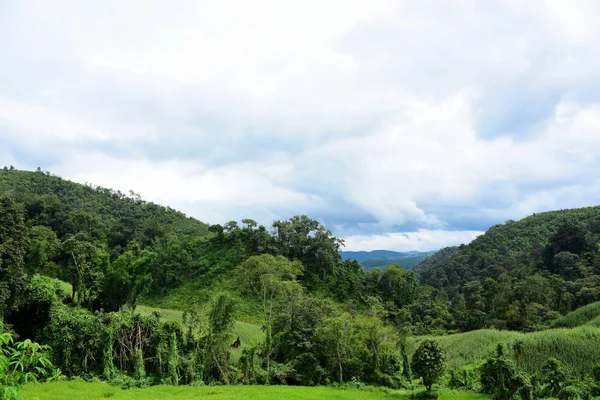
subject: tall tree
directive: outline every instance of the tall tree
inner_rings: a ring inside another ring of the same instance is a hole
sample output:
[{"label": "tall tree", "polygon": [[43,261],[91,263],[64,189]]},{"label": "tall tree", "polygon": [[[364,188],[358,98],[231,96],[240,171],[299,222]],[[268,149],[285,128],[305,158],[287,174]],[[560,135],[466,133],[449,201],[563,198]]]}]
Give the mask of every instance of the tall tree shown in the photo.
[{"label": "tall tree", "polygon": [[238,267],[238,277],[243,286],[260,298],[262,306],[265,329],[265,352],[267,373],[270,374],[270,360],[273,349],[272,326],[273,309],[277,301],[287,293],[300,290],[299,286],[295,280],[297,276],[301,275],[303,270],[302,265],[299,261],[291,261],[282,256],[275,257],[268,254],[251,257]]},{"label": "tall tree", "polygon": [[0,196],[0,317],[14,308],[19,305],[26,283],[24,268],[24,257],[26,253],[27,245],[26,231],[22,208],[11,198],[7,196]]}]

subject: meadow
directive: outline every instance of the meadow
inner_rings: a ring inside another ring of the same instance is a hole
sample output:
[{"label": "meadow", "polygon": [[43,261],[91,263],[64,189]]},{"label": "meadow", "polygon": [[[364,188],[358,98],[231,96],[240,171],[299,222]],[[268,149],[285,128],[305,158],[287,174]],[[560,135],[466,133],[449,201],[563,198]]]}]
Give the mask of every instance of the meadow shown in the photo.
[{"label": "meadow", "polygon": [[[276,400],[280,399],[293,400],[311,400],[315,399],[340,400],[362,400],[389,399],[408,400],[412,392],[370,388],[360,390],[355,388],[320,386],[316,387],[288,386],[177,386],[162,385],[145,388],[124,390],[102,382],[87,382],[75,380],[26,385],[21,391],[24,399],[55,400],[73,399],[84,400],[100,400],[104,399],[123,400],[155,400],[172,399],[183,400],[207,397],[213,400]],[[478,393],[443,390],[438,400],[489,400],[491,397]]]},{"label": "meadow", "polygon": [[408,399],[404,394],[379,391],[368,391],[342,388],[322,387],[262,386],[202,386],[198,387],[161,385],[147,388],[123,390],[105,383],[90,383],[82,381],[64,381],[39,384],[26,385],[21,392],[25,399],[54,400],[74,399],[83,400],[96,400],[109,398],[115,400],[151,400],[176,399],[181,400],[202,398],[206,396],[212,400],[244,399],[249,400],[262,400],[285,399],[292,400],[325,399],[369,400],[374,399]]}]

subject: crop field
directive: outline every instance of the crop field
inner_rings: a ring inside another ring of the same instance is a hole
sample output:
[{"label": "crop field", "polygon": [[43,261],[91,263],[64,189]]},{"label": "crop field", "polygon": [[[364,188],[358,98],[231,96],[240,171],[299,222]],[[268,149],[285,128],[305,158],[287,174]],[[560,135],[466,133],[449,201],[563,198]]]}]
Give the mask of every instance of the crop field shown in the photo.
[{"label": "crop field", "polygon": [[596,326],[600,326],[600,302],[595,302],[579,308],[563,316],[558,318],[552,322],[551,326],[556,328],[571,327],[575,327],[585,325]]},{"label": "crop field", "polygon": [[[481,330],[458,334],[435,337],[445,353],[449,368],[461,368],[478,363],[495,353],[497,344],[502,343],[506,345],[508,354],[518,362],[519,366],[529,373],[539,372],[544,363],[551,357],[557,358],[573,371],[579,374],[588,372],[600,361],[600,328],[592,326],[582,326],[575,328],[552,329],[530,333],[522,333],[510,331],[488,330]],[[417,337],[407,339],[409,357],[424,337]],[[511,348],[518,340],[522,348],[517,358]]]}]

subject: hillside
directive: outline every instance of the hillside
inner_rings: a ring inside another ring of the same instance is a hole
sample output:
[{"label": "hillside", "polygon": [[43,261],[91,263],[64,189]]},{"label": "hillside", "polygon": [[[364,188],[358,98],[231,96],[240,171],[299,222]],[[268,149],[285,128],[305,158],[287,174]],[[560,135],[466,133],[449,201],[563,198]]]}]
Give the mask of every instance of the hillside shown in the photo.
[{"label": "hillside", "polygon": [[[481,362],[495,353],[497,345],[501,343],[505,345],[508,357],[515,361],[520,369],[530,374],[539,374],[543,366],[549,358],[553,357],[557,359],[576,375],[583,375],[589,372],[597,364],[600,357],[600,329],[588,326],[569,329],[560,329],[535,332],[526,334],[512,331],[482,330],[433,338],[440,344],[449,361],[449,367],[455,369],[478,366]],[[413,353],[416,348],[426,337],[414,337],[409,339],[407,345],[409,354]],[[518,356],[514,351],[516,342],[520,347]]]},{"label": "hillside", "polygon": [[430,287],[449,297],[449,311],[453,315],[459,330],[464,331],[493,326],[500,329],[527,330],[536,330],[548,325],[560,315],[600,299],[600,206],[556,211],[535,214],[518,221],[510,221],[493,227],[467,245],[442,249],[415,267],[421,285]]},{"label": "hillside", "polygon": [[87,231],[93,236],[104,236],[116,244],[125,245],[131,240],[137,240],[141,242],[148,242],[155,236],[171,230],[177,234],[192,236],[205,236],[208,232],[208,225],[171,208],[144,201],[132,191],[128,194],[102,187],[75,183],[47,173],[15,170],[0,170],[0,195],[9,194],[25,205],[29,224],[50,225],[60,237],[83,230]]},{"label": "hillside", "polygon": [[[495,277],[500,274],[493,269],[506,269],[524,263],[533,264],[550,263],[553,255],[548,256],[547,248],[553,236],[557,234],[561,227],[574,227],[575,231],[565,233],[565,248],[569,247],[568,241],[572,240],[572,253],[580,255],[587,250],[595,250],[594,245],[600,237],[600,206],[547,212],[534,214],[519,221],[511,221],[491,227],[485,234],[478,237],[469,244],[460,246],[457,250],[451,249],[440,251],[435,259],[431,258],[417,267],[421,274],[421,281],[437,288],[460,285],[471,280],[483,277]],[[576,244],[576,239],[583,242]]]},{"label": "hillside", "polygon": [[425,252],[414,251],[406,252],[398,252],[386,250],[376,250],[372,251],[339,251],[342,260],[357,260],[366,271],[370,270],[374,268],[383,268],[392,264],[398,264],[405,269],[411,269],[429,256],[435,253],[435,251]]}]

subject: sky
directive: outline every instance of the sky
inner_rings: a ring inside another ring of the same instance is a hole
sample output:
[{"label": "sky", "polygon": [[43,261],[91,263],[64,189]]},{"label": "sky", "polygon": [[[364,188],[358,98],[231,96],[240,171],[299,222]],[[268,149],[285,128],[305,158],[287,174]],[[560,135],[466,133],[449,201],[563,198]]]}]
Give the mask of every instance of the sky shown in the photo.
[{"label": "sky", "polygon": [[600,205],[600,23],[600,2],[595,0],[555,1],[520,0],[388,1],[382,0],[224,1],[126,1],[0,0],[0,164],[33,170],[38,167],[67,179],[141,194],[144,199],[171,206],[210,224],[251,218],[265,225],[303,213],[321,222],[346,243],[346,250],[429,250],[468,242],[493,225],[547,210]]}]

